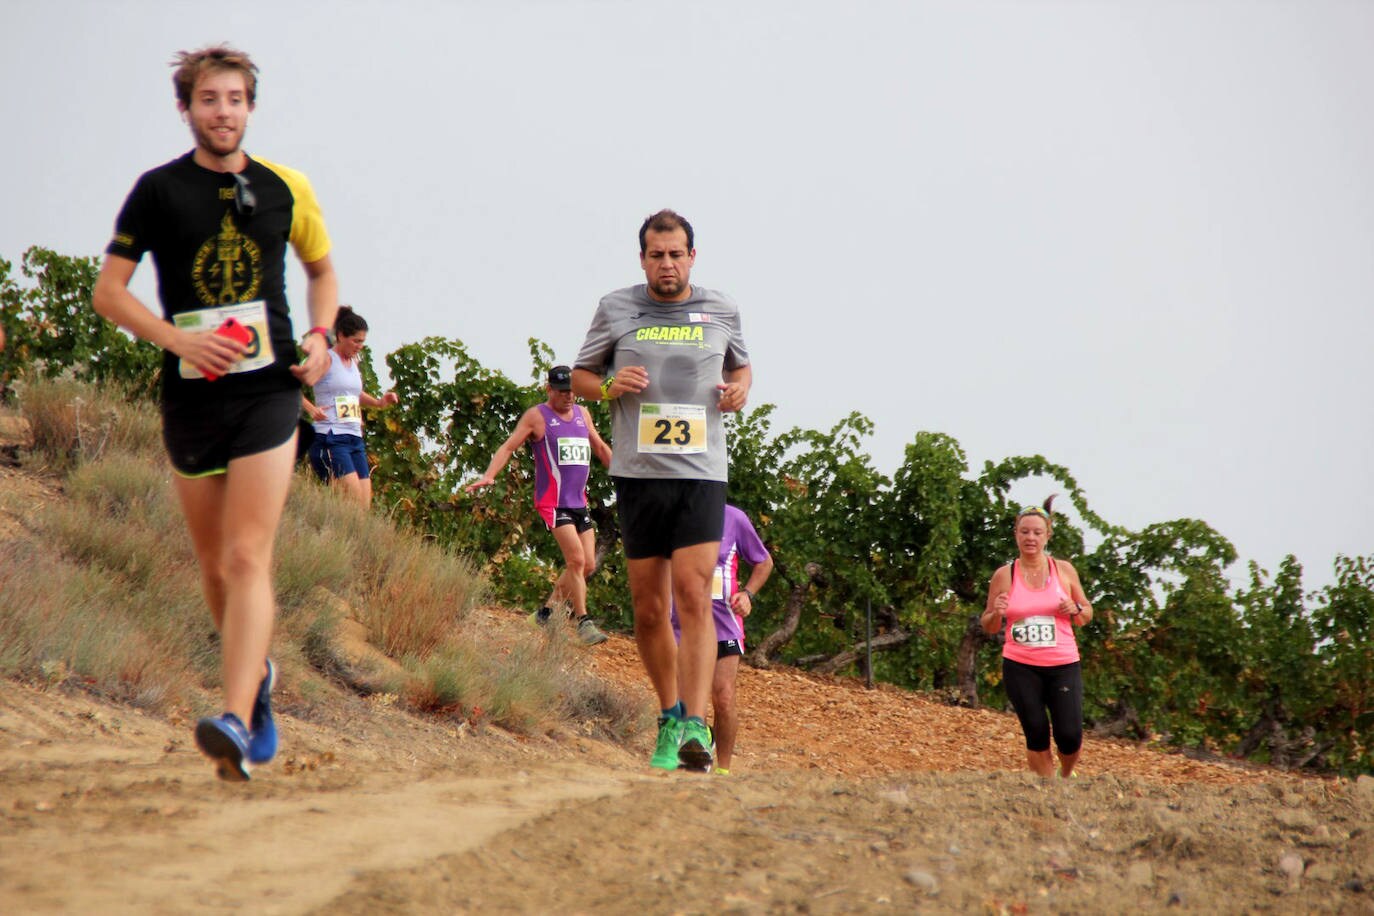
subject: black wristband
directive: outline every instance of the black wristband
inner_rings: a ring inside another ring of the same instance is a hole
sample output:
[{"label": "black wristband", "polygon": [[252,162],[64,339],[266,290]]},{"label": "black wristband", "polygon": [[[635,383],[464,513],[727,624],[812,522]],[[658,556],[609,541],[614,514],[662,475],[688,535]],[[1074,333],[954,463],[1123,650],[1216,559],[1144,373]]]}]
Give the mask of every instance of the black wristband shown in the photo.
[{"label": "black wristband", "polygon": [[750,598],[751,604],[756,598],[755,593],[751,591],[748,587],[741,587],[740,591],[745,594]]}]

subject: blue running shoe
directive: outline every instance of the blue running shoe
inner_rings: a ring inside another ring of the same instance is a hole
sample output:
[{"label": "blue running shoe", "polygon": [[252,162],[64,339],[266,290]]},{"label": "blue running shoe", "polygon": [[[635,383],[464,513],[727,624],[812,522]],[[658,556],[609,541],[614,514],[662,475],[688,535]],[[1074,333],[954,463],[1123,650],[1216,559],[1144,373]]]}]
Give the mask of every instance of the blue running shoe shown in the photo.
[{"label": "blue running shoe", "polygon": [[202,752],[216,763],[219,778],[228,781],[245,781],[249,779],[250,765],[248,759],[249,734],[240,719],[232,713],[227,712],[217,717],[201,718],[195,729],[195,739]]},{"label": "blue running shoe", "polygon": [[275,756],[278,746],[278,737],[271,709],[271,694],[275,686],[276,676],[276,668],[270,658],[266,660],[267,672],[260,685],[250,719],[249,730],[248,760],[255,765],[268,762]]}]

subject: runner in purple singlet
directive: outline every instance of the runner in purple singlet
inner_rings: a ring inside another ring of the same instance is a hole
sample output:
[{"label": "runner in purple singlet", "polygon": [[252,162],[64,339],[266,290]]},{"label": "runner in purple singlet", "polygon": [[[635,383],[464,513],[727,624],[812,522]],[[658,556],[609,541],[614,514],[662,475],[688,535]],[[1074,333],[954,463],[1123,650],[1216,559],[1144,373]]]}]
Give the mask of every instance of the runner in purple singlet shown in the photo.
[{"label": "runner in purple singlet", "polygon": [[580,639],[590,646],[606,641],[607,637],[586,613],[586,581],[595,570],[595,531],[587,509],[586,489],[592,455],[609,467],[613,451],[599,435],[586,408],[576,404],[571,388],[571,368],[556,365],[548,372],[547,402],[527,409],[508,439],[500,446],[482,476],[464,488],[470,493],[491,485],[519,447],[527,443],[535,460],[535,506],[562,551],[566,568],[557,581],[545,606],[533,614],[536,621],[545,625],[551,618],[552,608],[564,601],[570,603]]}]

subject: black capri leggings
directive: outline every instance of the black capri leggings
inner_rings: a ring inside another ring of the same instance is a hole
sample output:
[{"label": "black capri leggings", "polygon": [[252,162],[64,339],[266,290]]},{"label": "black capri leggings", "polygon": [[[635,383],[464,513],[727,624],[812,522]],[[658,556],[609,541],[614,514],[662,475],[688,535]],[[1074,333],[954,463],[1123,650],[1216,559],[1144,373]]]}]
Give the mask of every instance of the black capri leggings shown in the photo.
[{"label": "black capri leggings", "polygon": [[1080,662],[1054,666],[1036,666],[1022,663],[1003,657],[1003,677],[1006,693],[1020,721],[1028,750],[1039,752],[1049,750],[1052,724],[1054,741],[1061,755],[1076,753],[1082,745],[1083,687]]}]

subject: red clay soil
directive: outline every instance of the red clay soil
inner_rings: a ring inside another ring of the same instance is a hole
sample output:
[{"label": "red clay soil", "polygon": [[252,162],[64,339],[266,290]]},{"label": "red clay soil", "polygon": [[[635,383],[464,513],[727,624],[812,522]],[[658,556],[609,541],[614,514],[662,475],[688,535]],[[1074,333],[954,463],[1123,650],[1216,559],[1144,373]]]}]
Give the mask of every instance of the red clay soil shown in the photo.
[{"label": "red clay soil", "polygon": [[[814,675],[790,668],[756,669],[743,664],[737,680],[737,704],[742,722],[731,772],[784,769],[814,770],[834,775],[873,776],[912,771],[1024,771],[1024,745],[1018,722],[1011,713],[955,707],[883,684],[869,690],[861,680]],[[1285,778],[1276,771],[1224,761],[1202,761],[1116,739],[1097,739],[1087,735],[1079,768],[1084,776],[1109,772],[1164,782],[1231,784]],[[592,671],[643,695],[647,706],[654,701],[632,640],[616,637],[593,650]]]}]

